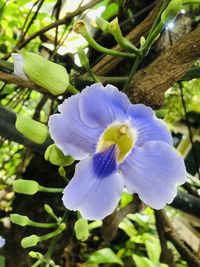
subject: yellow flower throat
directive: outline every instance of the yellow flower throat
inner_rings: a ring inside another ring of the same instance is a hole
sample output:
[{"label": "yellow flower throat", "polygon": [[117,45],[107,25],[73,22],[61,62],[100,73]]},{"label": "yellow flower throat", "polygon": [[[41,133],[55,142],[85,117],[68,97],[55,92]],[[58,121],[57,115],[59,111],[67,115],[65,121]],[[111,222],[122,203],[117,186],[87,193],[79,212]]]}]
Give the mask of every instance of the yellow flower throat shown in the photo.
[{"label": "yellow flower throat", "polygon": [[105,130],[101,136],[99,141],[97,145],[97,152],[100,153],[108,149],[110,146],[115,145],[116,147],[116,157],[117,163],[121,163],[122,162],[133,147],[135,142],[135,134],[128,124],[122,124],[112,125]]}]

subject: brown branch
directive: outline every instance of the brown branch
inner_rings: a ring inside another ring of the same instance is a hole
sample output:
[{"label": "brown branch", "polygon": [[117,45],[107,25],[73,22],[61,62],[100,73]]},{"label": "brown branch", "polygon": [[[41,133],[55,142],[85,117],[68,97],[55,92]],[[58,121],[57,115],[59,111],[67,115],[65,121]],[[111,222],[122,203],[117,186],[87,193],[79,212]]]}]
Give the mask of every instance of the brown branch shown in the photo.
[{"label": "brown branch", "polygon": [[[135,44],[139,42],[141,36],[146,36],[148,32],[153,24],[162,4],[162,1],[158,1],[158,2],[156,6],[142,22],[129,33],[126,37],[128,40]],[[123,59],[124,58],[117,58],[110,55],[107,55],[103,57],[103,59],[98,62],[92,69],[94,73],[101,76],[101,75],[105,75],[108,73],[118,65]],[[116,50],[120,51],[124,49],[119,45],[117,45],[111,49]]]},{"label": "brown branch", "polygon": [[45,89],[35,84],[28,80],[23,79],[15,75],[6,73],[0,71],[0,81],[2,81],[8,83],[13,83],[20,86],[20,87],[25,88],[37,90],[37,91],[42,93],[49,94],[50,97],[52,97],[51,93],[50,95],[48,91],[48,90]]},{"label": "brown branch", "polygon": [[160,260],[162,263],[166,263],[167,264],[171,267],[175,267],[174,259],[173,255],[172,250],[168,248],[164,230],[162,222],[160,216],[159,217],[156,210],[154,210],[155,217],[156,221],[156,227],[160,242],[161,247],[161,251]]},{"label": "brown branch", "polygon": [[200,267],[200,262],[196,256],[188,249],[180,239],[178,235],[175,230],[170,223],[168,218],[163,209],[162,210],[156,211],[157,215],[159,218],[160,222],[161,222],[165,233],[165,237],[170,241],[171,241],[178,251],[183,259],[187,262],[189,266],[196,267]]},{"label": "brown branch", "polygon": [[67,13],[65,17],[50,24],[44,27],[33,34],[27,38],[23,40],[20,44],[13,49],[13,51],[4,56],[2,59],[8,59],[12,53],[24,47],[32,40],[48,31],[61,25],[65,24],[74,17],[80,14],[86,10],[92,7],[98,3],[102,1],[99,0],[93,0],[73,12],[69,13]]},{"label": "brown branch", "polygon": [[135,103],[142,102],[152,107],[159,107],[163,104],[163,100],[165,91],[169,88],[186,73],[200,56],[200,26],[193,31],[177,42],[162,54],[155,60],[149,65],[145,68],[138,71],[130,85],[128,94],[131,101]]},{"label": "brown branch", "polygon": [[103,220],[102,233],[103,238],[107,241],[112,241],[115,237],[117,234],[118,230],[118,226],[122,220],[126,217],[127,214],[131,213],[135,213],[140,211],[144,207],[141,201],[137,195],[135,193],[133,202],[132,202],[125,207],[119,210],[115,210],[112,214],[108,216]]}]

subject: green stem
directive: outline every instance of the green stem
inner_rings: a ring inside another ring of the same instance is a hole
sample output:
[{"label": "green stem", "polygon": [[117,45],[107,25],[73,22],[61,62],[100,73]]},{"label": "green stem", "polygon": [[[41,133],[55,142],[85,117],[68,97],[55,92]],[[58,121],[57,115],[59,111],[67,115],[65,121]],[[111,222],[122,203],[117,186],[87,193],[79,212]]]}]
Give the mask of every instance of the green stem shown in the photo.
[{"label": "green stem", "polygon": [[45,240],[50,239],[60,234],[63,230],[59,228],[54,231],[45,235],[41,236],[40,237],[40,242]]},{"label": "green stem", "polygon": [[146,40],[150,37],[153,31],[155,31],[155,30],[160,22],[160,18],[162,13],[165,9],[171,0],[164,0],[163,5],[161,7],[161,9],[160,9],[158,14],[153,24],[147,37]]},{"label": "green stem", "polygon": [[141,51],[143,55],[146,55],[148,52],[151,46],[158,35],[162,30],[164,27],[165,26],[161,23],[160,18],[162,13],[168,5],[170,1],[171,0],[164,0],[163,4],[154,22],[153,26],[152,26],[146,39],[144,47],[142,47],[142,51]]},{"label": "green stem", "polygon": [[40,260],[36,261],[33,265],[30,266],[32,267],[36,267],[40,265],[41,263],[41,261]]},{"label": "green stem", "polygon": [[135,58],[135,54],[127,53],[114,50],[109,49],[102,46],[97,43],[89,33],[86,28],[87,27],[84,27],[84,31],[80,33],[82,34],[82,35],[93,48],[102,53],[108,54],[119,57],[130,58]]},{"label": "green stem", "polygon": [[67,91],[74,95],[75,94],[80,93],[80,91],[75,88],[75,87],[70,84],[69,85],[67,89]]},{"label": "green stem", "polygon": [[49,228],[56,227],[59,225],[56,223],[43,223],[35,222],[30,220],[29,222],[29,226],[41,228]]},{"label": "green stem", "polygon": [[162,30],[163,30],[164,26],[162,22],[160,22],[157,26],[156,28],[146,40],[144,47],[142,49],[142,54],[146,55],[154,42]]},{"label": "green stem", "polygon": [[[46,254],[45,253],[45,257],[48,265],[48,262],[51,258],[51,256],[53,252],[55,246],[58,238],[58,236],[55,236],[51,242],[51,243]],[[69,213],[69,210],[65,210],[64,214],[60,223],[62,223],[66,221],[68,217]]]},{"label": "green stem", "polygon": [[90,67],[91,66],[87,66],[86,68],[88,72],[94,81],[94,82],[99,83],[100,81],[94,73]]},{"label": "green stem", "polygon": [[128,49],[132,51],[136,54],[138,54],[139,50],[136,46],[131,43],[130,41],[123,37],[118,21],[117,17],[116,19],[113,20],[110,24],[110,31],[109,31],[114,37],[118,44],[119,44],[123,47]]},{"label": "green stem", "polygon": [[62,193],[64,189],[65,188],[51,188],[40,186],[39,185],[39,190],[37,190],[41,192],[54,193]]},{"label": "green stem", "polygon": [[137,70],[139,63],[140,65],[141,59],[142,59],[140,55],[137,55],[136,59],[130,73],[126,82],[123,88],[123,92],[126,92],[127,91],[131,81],[132,81],[133,78]]}]

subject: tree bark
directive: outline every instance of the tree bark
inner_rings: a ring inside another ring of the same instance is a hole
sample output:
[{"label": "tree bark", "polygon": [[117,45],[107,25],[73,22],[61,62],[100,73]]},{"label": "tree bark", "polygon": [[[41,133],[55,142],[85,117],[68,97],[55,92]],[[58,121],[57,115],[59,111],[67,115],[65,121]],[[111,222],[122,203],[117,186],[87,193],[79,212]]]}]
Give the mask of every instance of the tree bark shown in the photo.
[{"label": "tree bark", "polygon": [[163,104],[164,94],[166,91],[168,89],[188,71],[194,63],[200,56],[200,26],[193,31],[187,35],[168,49],[149,65],[145,68],[138,71],[135,76],[131,83],[129,88],[128,95],[130,99],[133,103],[139,103],[141,102],[154,108],[160,107]]}]

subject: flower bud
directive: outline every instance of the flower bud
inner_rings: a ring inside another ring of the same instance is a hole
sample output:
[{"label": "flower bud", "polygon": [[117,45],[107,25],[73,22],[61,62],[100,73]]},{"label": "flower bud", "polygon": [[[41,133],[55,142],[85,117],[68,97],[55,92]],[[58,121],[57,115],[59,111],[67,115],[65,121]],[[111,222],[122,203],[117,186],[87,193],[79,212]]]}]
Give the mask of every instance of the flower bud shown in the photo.
[{"label": "flower bud", "polygon": [[18,179],[19,180],[15,180],[12,185],[13,185],[13,188],[15,192],[23,194],[32,195],[33,195],[39,191],[40,187],[40,186],[36,181],[32,180],[28,180]]},{"label": "flower bud", "polygon": [[22,239],[21,244],[23,248],[27,248],[29,247],[36,246],[37,244],[40,240],[40,238],[36,235],[33,235],[26,237]]},{"label": "flower bud", "polygon": [[168,23],[174,20],[179,13],[182,7],[182,0],[172,0],[168,5],[164,11],[163,12],[161,16],[161,22],[164,24]]},{"label": "flower bud", "polygon": [[87,220],[83,219],[85,218],[81,218],[77,220],[75,224],[75,228],[76,238],[79,240],[84,241],[88,239],[89,235],[88,223]]},{"label": "flower bud", "polygon": [[63,231],[66,229],[66,224],[65,223],[61,223],[59,227],[60,230]]},{"label": "flower bud", "polygon": [[51,93],[54,95],[59,95],[65,92],[69,84],[69,77],[67,72],[65,68],[62,66],[58,64],[52,62],[48,60],[37,54],[29,52],[22,51],[20,54],[21,56],[15,53],[13,54],[14,60],[14,72],[18,75],[23,72],[28,79],[38,85],[46,89]]},{"label": "flower bud", "polygon": [[28,253],[30,257],[35,258],[39,260],[42,260],[43,259],[43,255],[41,253],[33,251],[31,251]]},{"label": "flower bud", "polygon": [[140,45],[142,48],[145,44],[146,40],[144,36],[141,36],[140,41]]},{"label": "flower bud", "polygon": [[74,161],[74,159],[70,156],[69,155],[65,156],[61,150],[54,144],[52,144],[46,149],[44,157],[46,158],[44,159],[50,162],[55,165],[60,166],[67,166],[71,165]]},{"label": "flower bud", "polygon": [[29,115],[25,114],[18,114],[17,116],[15,125],[17,130],[27,138],[32,141],[38,144],[40,144],[44,143],[48,135],[48,127],[45,125],[37,121],[32,119]]},{"label": "flower bud", "polygon": [[60,176],[65,178],[66,176],[66,172],[64,168],[65,167],[60,166],[62,167],[59,167],[58,171]]},{"label": "flower bud", "polygon": [[28,217],[27,216],[23,216],[18,214],[11,214],[10,217],[11,221],[16,224],[22,226],[24,226],[29,225],[29,221],[30,221]]}]

